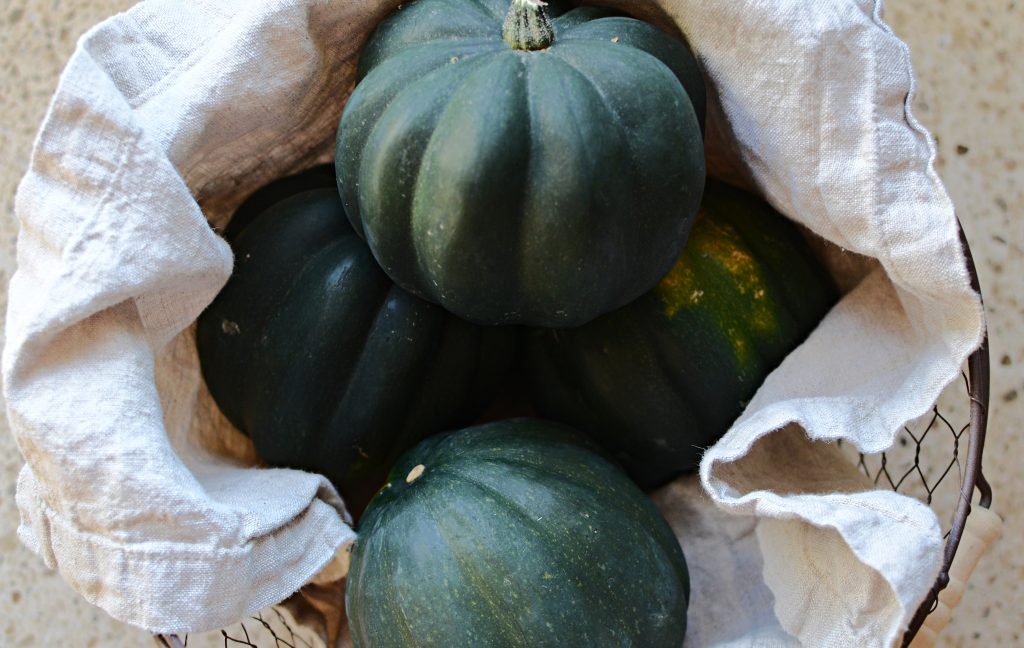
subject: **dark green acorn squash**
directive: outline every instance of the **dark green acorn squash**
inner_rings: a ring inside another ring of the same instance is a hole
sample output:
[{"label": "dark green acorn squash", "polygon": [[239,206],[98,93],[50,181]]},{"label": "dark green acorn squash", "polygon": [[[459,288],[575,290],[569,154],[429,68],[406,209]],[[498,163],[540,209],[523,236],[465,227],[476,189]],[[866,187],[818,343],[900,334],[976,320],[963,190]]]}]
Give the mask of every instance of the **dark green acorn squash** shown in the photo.
[{"label": "dark green acorn squash", "polygon": [[355,648],[491,648],[591,647],[680,648],[685,634],[690,582],[684,556],[670,527],[647,497],[586,438],[559,423],[517,418],[430,438],[406,454],[391,473],[388,484],[372,500],[360,524],[347,583],[346,608]]},{"label": "dark green acorn squash", "polygon": [[723,435],[767,376],[813,330],[838,298],[829,275],[815,258],[795,226],[758,198],[723,184],[709,180],[699,215],[686,248],[673,269],[654,290],[631,304],[575,330],[532,330],[527,336],[527,363],[539,412],[589,432],[621,460],[633,479],[644,488],[655,487],[698,465],[702,453]]},{"label": "dark green acorn squash", "polygon": [[258,189],[243,202],[234,213],[223,232],[223,237],[230,242],[234,241],[242,230],[271,206],[296,194],[316,189],[323,189],[336,186],[336,178],[333,165],[325,164],[273,181]]},{"label": "dark green acorn squash", "polygon": [[378,267],[364,242],[352,232],[338,197],[330,167],[276,182],[253,197],[236,215],[249,220],[234,235],[235,269],[227,285],[198,320],[197,343],[204,379],[223,413],[239,429],[251,437],[259,455],[271,465],[300,468],[326,475],[337,487],[356,516],[379,486],[396,458],[424,436],[472,421],[490,401],[511,360],[511,331],[478,327],[458,320],[439,307],[419,299],[396,287]]},{"label": "dark green acorn squash", "polygon": [[554,0],[546,9],[532,0],[508,0],[415,0],[384,20],[370,38],[360,60],[359,83],[344,109],[338,133],[336,162],[343,203],[355,229],[366,239],[384,270],[401,286],[469,320],[486,324],[527,324],[560,327],[580,325],[643,294],[668,272],[684,243],[699,203],[705,177],[702,133],[705,92],[698,65],[687,46],[643,22],[590,6],[566,11]]}]

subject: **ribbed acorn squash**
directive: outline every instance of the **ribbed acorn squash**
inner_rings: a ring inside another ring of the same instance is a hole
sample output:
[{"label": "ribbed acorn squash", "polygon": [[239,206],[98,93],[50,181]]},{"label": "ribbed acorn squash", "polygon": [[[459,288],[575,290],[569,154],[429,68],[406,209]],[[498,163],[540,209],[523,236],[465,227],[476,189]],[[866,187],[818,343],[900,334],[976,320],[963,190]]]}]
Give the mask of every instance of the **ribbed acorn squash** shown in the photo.
[{"label": "ribbed acorn squash", "polygon": [[487,405],[511,362],[511,331],[478,327],[458,320],[439,307],[412,296],[392,283],[377,265],[364,242],[353,233],[339,200],[331,167],[276,182],[256,194],[236,214],[242,225],[229,225],[235,257],[235,269],[227,285],[198,320],[197,343],[202,371],[211,393],[228,420],[251,437],[260,456],[271,465],[301,468],[326,475],[338,488],[356,515],[382,483],[395,458],[426,435],[472,421]]},{"label": "ribbed acorn squash", "polygon": [[527,337],[527,358],[535,399],[542,414],[567,422],[591,434],[618,457],[636,482],[646,488],[658,486],[680,473],[696,468],[702,453],[723,435],[767,376],[816,326],[838,298],[829,275],[815,258],[795,226],[759,199],[722,183],[709,181],[697,221],[685,250],[670,273],[652,291],[636,301],[585,326],[570,330],[532,330]]},{"label": "ribbed acorn squash", "polygon": [[645,23],[591,6],[571,9],[554,0],[546,7],[533,0],[486,0],[414,0],[383,21],[369,39],[361,56],[357,85],[344,110],[338,133],[336,161],[342,198],[355,230],[366,239],[383,269],[401,286],[471,321],[487,324],[527,324],[556,327],[577,326],[630,301],[652,288],[669,269],[682,248],[698,206],[705,178],[702,129],[706,93],[698,66],[687,46]]},{"label": "ribbed acorn squash", "polygon": [[670,527],[648,498],[586,438],[560,424],[517,418],[427,439],[400,459],[384,488],[372,500],[360,524],[347,583],[346,609],[355,648],[543,648],[605,647],[678,648],[684,643],[690,583],[683,553]]}]

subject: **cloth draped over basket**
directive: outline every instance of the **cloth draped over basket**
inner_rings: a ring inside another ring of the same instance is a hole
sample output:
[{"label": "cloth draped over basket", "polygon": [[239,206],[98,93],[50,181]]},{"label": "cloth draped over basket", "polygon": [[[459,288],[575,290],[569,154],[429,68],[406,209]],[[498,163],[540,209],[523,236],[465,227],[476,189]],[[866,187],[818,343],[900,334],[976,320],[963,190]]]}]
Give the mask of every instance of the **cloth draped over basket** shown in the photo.
[{"label": "cloth draped over basket", "polygon": [[[398,0],[150,0],[95,27],[82,38],[60,81],[17,196],[18,270],[11,283],[3,377],[11,425],[26,462],[17,487],[21,540],[89,600],[120,620],[157,632],[217,629],[289,596],[316,575],[353,536],[343,504],[324,478],[298,471],[255,468],[252,450],[218,413],[201,382],[190,326],[231,274],[231,252],[215,231],[248,193],[271,179],[331,158],[335,130],[363,40]],[[710,172],[754,187],[780,211],[834,245],[833,258],[872,261],[834,266],[850,290],[809,339],[771,375],[725,438],[706,453],[698,478],[684,478],[654,495],[681,538],[695,576],[688,643],[701,646],[753,645],[884,646],[896,641],[938,573],[943,542],[939,521],[924,504],[866,483],[830,442],[841,439],[868,453],[888,448],[901,425],[927,411],[983,337],[983,310],[970,285],[951,202],[934,170],[935,143],[909,112],[914,85],[908,50],[882,21],[880,0],[619,0],[609,3],[685,34],[704,66],[713,98],[707,136]]]}]

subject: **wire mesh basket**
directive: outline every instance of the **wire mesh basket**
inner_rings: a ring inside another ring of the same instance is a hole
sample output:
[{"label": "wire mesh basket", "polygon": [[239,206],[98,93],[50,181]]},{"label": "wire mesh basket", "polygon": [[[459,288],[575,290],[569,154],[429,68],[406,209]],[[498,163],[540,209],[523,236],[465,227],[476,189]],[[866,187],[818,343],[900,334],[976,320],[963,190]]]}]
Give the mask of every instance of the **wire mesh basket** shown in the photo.
[{"label": "wire mesh basket", "polygon": [[[945,520],[945,548],[941,570],[933,586],[913,617],[903,639],[903,646],[909,646],[929,617],[939,607],[939,594],[950,584],[950,570],[964,535],[965,527],[977,491],[977,505],[988,510],[992,504],[992,490],[982,471],[982,459],[987,428],[990,387],[990,364],[987,334],[980,346],[969,358],[961,380],[949,386],[928,414],[907,424],[897,436],[893,447],[883,453],[872,455],[861,454],[847,444],[846,449],[852,461],[880,488],[885,488],[919,499],[934,509],[941,520]],[[252,648],[312,648],[314,643],[295,628],[293,622],[277,608],[271,609],[218,632],[225,648],[240,646]],[[960,238],[974,290],[981,296],[980,283],[971,250],[961,226]],[[188,637],[156,635],[158,645],[170,648],[187,648]]]},{"label": "wire mesh basket", "polygon": [[[269,648],[316,648],[316,644],[296,630],[288,619],[277,608],[272,608],[266,613],[261,613],[215,634],[222,638],[224,647]],[[189,648],[189,636],[183,638],[176,636],[156,636],[157,645],[166,648]]]}]

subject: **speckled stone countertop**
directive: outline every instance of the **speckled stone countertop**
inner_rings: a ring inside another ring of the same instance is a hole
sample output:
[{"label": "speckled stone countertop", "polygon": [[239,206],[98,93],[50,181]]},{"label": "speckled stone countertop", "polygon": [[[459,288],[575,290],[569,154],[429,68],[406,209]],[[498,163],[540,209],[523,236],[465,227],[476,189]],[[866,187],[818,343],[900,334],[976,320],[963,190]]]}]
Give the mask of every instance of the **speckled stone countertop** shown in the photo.
[{"label": "speckled stone countertop", "polygon": [[[943,646],[1024,646],[1024,520],[1015,504],[1024,499],[1024,297],[1024,224],[1020,212],[1024,199],[1024,78],[1017,67],[1024,48],[1024,2],[1013,0],[889,0],[886,19],[911,47],[920,86],[914,103],[917,116],[936,136],[940,145],[939,170],[955,202],[978,263],[989,318],[992,365],[992,408],[984,467],[995,493],[994,509],[1005,518],[1003,541],[984,559],[969,584],[969,590],[942,639]],[[12,215],[15,188],[26,167],[32,142],[60,73],[80,34],[99,21],[134,4],[131,0],[6,0],[0,10],[0,273],[0,306],[6,309],[6,287],[15,266],[16,223]],[[19,516],[14,501],[15,480],[22,462],[4,418],[0,416],[0,646],[147,646],[153,642],[144,632],[117,623],[83,601],[18,542],[15,532]],[[219,632],[191,639],[190,645],[224,645]]]}]

